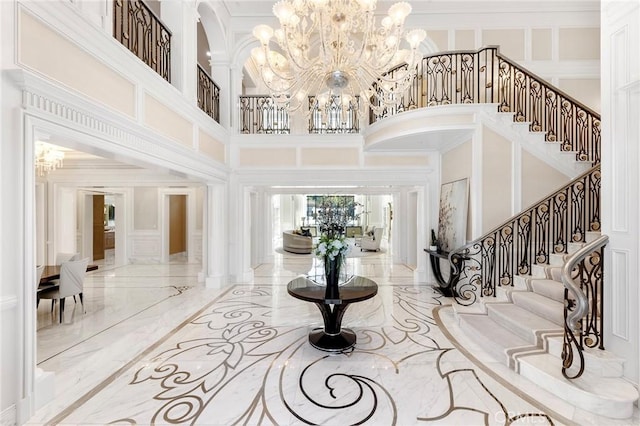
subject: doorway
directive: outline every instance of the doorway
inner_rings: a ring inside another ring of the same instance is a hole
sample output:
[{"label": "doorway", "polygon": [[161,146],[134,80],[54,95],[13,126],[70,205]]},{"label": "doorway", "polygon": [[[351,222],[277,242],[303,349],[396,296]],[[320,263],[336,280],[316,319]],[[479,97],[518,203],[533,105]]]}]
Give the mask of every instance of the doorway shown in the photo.
[{"label": "doorway", "polygon": [[187,196],[180,194],[169,195],[169,257],[181,257],[185,259],[187,258]]},{"label": "doorway", "polygon": [[103,260],[105,257],[105,230],[106,224],[104,212],[105,208],[105,199],[104,194],[94,194],[92,197],[92,213],[92,227],[93,231],[92,236],[92,243],[93,261]]},{"label": "doorway", "polygon": [[116,200],[117,196],[113,194],[90,194],[91,202],[91,245],[92,261],[104,266],[109,265],[115,265],[116,261]]}]

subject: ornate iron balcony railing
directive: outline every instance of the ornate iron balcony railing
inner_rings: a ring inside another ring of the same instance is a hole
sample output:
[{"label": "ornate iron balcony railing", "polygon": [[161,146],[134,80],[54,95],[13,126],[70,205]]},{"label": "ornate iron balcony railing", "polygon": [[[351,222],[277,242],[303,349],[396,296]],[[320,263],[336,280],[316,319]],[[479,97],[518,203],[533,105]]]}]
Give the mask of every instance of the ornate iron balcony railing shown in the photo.
[{"label": "ornate iron balcony railing", "polygon": [[198,78],[198,92],[197,99],[199,108],[219,123],[220,121],[220,89],[208,73],[198,64],[197,68]]},{"label": "ornate iron balcony railing", "polygon": [[326,133],[359,133],[358,107],[359,103],[359,97],[356,97],[355,101],[350,101],[348,106],[343,107],[336,96],[332,96],[325,105],[324,110],[321,110],[316,104],[316,96],[309,96],[309,105],[314,105],[310,108],[309,129],[309,133],[317,134]]},{"label": "ornate iron balcony railing", "polygon": [[286,134],[290,133],[289,114],[287,110],[282,107],[278,107],[270,96],[266,95],[255,95],[251,96],[240,96],[240,132],[246,134]]},{"label": "ornate iron balcony railing", "polygon": [[[418,66],[417,76],[407,90],[398,94],[400,101],[397,105],[385,107],[379,116],[370,111],[369,123],[409,110],[438,105],[480,103],[498,103],[500,112],[514,112],[514,122],[530,122],[530,131],[545,132],[547,141],[560,143],[561,150],[576,152],[577,161],[591,161],[594,165],[600,162],[600,118],[597,113],[500,54],[497,47],[488,47],[475,51],[458,51],[426,56]],[[392,74],[399,71],[402,66],[388,72]]]},{"label": "ornate iron balcony railing", "polygon": [[171,33],[151,9],[140,0],[113,0],[114,10],[113,33],[115,38],[166,80],[171,82],[171,60],[170,49]]},{"label": "ornate iron balcony railing", "polygon": [[[277,107],[269,95],[258,95],[248,96],[242,95],[240,99],[240,133],[290,133],[290,114],[284,107]],[[359,127],[357,99],[350,102],[348,108],[344,108],[333,97],[326,104],[323,111],[316,105],[310,108],[308,131],[311,134],[349,133],[359,133]],[[309,105],[315,105],[315,96],[309,96]]]}]

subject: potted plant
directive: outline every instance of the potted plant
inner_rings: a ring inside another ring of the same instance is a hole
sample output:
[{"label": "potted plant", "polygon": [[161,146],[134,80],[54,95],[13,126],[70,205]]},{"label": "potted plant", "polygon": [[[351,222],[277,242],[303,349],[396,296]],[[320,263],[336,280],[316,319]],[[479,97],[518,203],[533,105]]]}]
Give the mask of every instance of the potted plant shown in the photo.
[{"label": "potted plant", "polygon": [[438,250],[438,243],[436,235],[434,230],[432,228],[431,231],[431,242],[429,248],[430,251],[434,251],[434,252]]}]

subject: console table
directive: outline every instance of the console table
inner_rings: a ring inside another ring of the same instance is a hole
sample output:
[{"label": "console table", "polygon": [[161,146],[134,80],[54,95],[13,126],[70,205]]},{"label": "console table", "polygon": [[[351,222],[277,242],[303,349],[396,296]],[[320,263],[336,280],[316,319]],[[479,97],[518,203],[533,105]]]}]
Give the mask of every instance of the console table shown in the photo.
[{"label": "console table", "polygon": [[448,263],[449,252],[447,252],[436,250],[423,249],[429,256],[432,270],[439,287],[436,288],[440,293],[446,297],[451,297],[456,296],[455,287],[459,280],[459,273],[455,273],[455,269],[451,265],[448,280],[445,280],[442,275],[440,264],[440,259],[446,259]]},{"label": "console table", "polygon": [[323,351],[340,352],[353,347],[356,342],[356,335],[351,329],[341,328],[342,317],[350,304],[370,299],[376,295],[378,289],[377,285],[373,280],[359,276],[354,276],[339,287],[338,299],[325,299],[325,285],[316,282],[304,276],[300,276],[289,282],[287,286],[288,293],[295,298],[305,301],[315,303],[323,316],[324,328],[316,328],[309,333],[309,341],[312,346]]}]

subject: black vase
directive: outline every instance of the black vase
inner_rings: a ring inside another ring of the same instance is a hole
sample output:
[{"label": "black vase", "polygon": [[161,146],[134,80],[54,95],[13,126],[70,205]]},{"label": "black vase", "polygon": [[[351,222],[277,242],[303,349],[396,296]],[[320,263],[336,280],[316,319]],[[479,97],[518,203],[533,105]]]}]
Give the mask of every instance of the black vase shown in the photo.
[{"label": "black vase", "polygon": [[339,283],[340,270],[342,263],[342,256],[337,256],[332,259],[327,256],[324,261],[325,276],[326,288],[325,295],[325,299],[339,299],[339,290],[338,281]]}]

